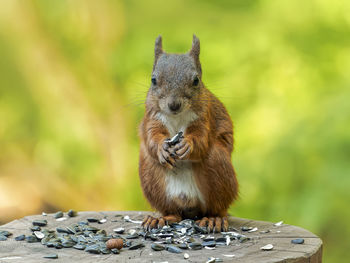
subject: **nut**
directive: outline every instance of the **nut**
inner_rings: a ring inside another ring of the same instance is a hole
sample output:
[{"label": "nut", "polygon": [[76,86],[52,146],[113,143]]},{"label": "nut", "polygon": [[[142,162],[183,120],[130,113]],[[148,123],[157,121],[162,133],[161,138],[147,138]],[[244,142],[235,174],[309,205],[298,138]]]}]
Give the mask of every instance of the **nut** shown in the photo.
[{"label": "nut", "polygon": [[123,246],[123,239],[119,238],[117,239],[109,239],[106,243],[106,247],[109,249],[117,248],[118,250],[122,248]]}]

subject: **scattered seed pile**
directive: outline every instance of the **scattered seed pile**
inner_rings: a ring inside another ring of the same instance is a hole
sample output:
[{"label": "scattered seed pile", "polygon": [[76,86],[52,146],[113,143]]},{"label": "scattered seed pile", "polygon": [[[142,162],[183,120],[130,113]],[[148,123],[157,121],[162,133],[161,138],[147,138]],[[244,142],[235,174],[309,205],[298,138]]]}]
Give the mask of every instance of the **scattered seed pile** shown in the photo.
[{"label": "scattered seed pile", "polygon": [[[43,219],[39,220],[34,220],[30,229],[32,233],[31,235],[20,235],[15,237],[15,241],[25,241],[29,243],[40,242],[43,246],[52,247],[57,249],[72,248],[94,254],[121,254],[123,249],[133,250],[137,250],[149,245],[153,251],[167,251],[170,253],[184,253],[184,258],[188,260],[189,256],[185,250],[215,249],[224,246],[242,243],[252,239],[241,233],[246,232],[254,232],[258,230],[256,227],[243,227],[239,230],[230,227],[228,232],[222,232],[219,234],[211,235],[205,227],[200,227],[192,220],[187,219],[171,225],[167,225],[160,229],[154,229],[147,231],[140,226],[141,222],[133,220],[128,216],[123,217],[124,221],[134,223],[136,227],[126,230],[122,227],[115,228],[112,233],[108,233],[100,227],[108,220],[106,219],[88,218],[84,221],[80,221],[69,226],[61,227],[59,226],[55,229],[47,229],[47,222],[44,218],[48,216],[43,212]],[[78,213],[70,209],[65,217],[63,212],[60,211],[53,215],[57,222],[63,221],[70,217],[75,217]],[[3,229],[0,233],[0,241],[4,241],[13,234]],[[48,254],[43,257],[53,259],[58,258],[58,254]],[[208,262],[221,262],[222,258],[209,258]],[[269,244],[261,248],[263,250],[270,250],[274,248]],[[292,243],[303,244],[303,239],[292,240]],[[232,257],[235,255],[222,255],[226,257]]]}]

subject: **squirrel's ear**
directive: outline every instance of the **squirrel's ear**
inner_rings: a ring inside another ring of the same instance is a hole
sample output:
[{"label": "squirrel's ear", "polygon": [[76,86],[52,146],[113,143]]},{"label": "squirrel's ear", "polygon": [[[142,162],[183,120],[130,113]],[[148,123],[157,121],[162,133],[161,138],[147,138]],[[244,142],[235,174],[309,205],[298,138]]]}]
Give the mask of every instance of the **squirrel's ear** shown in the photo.
[{"label": "squirrel's ear", "polygon": [[155,59],[154,63],[155,65],[159,57],[163,52],[162,45],[162,38],[160,34],[156,39],[155,44]]},{"label": "squirrel's ear", "polygon": [[197,38],[195,34],[193,34],[192,48],[191,49],[189,53],[194,59],[198,69],[198,70],[201,75],[201,66],[199,58],[200,52],[200,42],[198,38]]}]

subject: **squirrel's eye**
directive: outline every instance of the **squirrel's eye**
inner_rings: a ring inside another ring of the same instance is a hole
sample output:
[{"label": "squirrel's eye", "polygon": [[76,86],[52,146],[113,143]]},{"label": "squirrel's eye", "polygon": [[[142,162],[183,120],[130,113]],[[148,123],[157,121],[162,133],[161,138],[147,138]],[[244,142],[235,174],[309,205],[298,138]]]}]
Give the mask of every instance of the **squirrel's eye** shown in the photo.
[{"label": "squirrel's eye", "polygon": [[156,85],[157,83],[156,78],[154,77],[152,77],[151,81],[153,85]]},{"label": "squirrel's eye", "polygon": [[193,86],[197,86],[199,83],[199,79],[200,78],[196,77],[195,78],[193,81]]}]

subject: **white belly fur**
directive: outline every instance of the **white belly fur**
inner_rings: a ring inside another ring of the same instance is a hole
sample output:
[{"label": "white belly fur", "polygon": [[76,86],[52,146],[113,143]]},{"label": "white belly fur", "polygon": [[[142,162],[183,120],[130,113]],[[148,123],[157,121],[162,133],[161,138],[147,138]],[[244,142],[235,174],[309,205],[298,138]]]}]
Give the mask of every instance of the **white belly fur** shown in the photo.
[{"label": "white belly fur", "polygon": [[[198,200],[204,204],[204,200],[202,194],[198,188],[193,173],[192,166],[191,162],[187,161],[177,161],[177,167],[172,170],[168,171],[165,176],[166,189],[167,197],[172,198],[178,197],[184,195],[189,199]],[[159,113],[155,116],[165,125],[169,132],[171,137],[181,131],[184,132],[188,126],[191,122],[199,117],[192,111],[188,111],[178,115],[172,115],[170,116]]]}]

